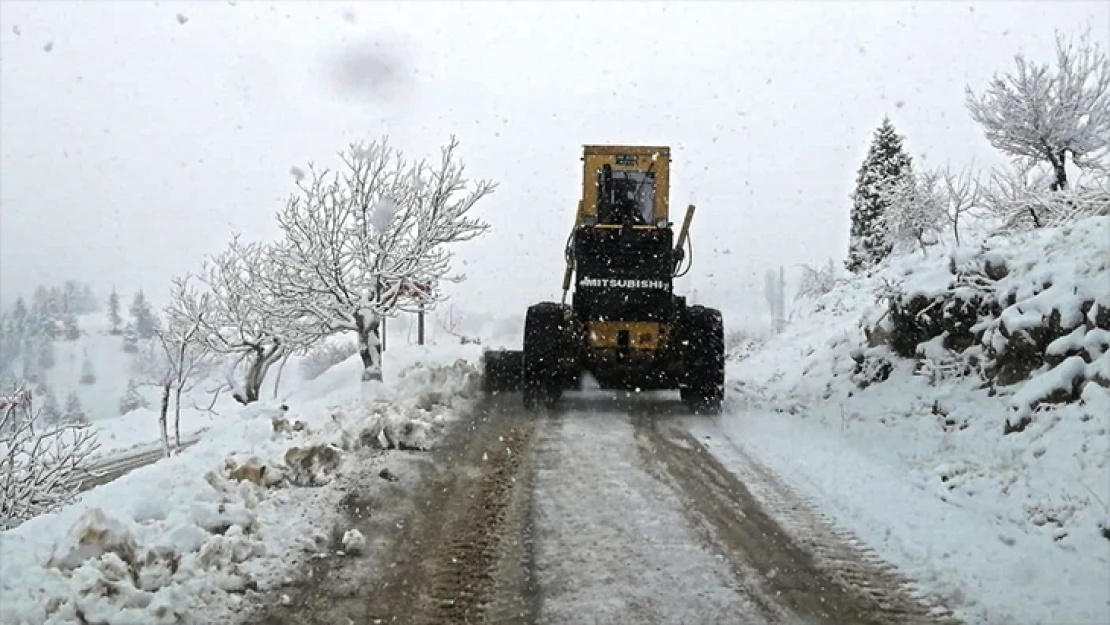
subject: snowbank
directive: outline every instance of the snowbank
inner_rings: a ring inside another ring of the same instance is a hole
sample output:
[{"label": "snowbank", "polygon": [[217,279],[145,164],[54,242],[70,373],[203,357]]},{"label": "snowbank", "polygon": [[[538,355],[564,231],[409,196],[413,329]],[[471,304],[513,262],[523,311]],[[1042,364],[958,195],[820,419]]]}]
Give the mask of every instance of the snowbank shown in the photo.
[{"label": "snowbank", "polygon": [[289,409],[274,401],[253,405],[212,428],[194,447],[83,494],[78,501],[54,514],[41,516],[0,535],[0,622],[17,624],[64,623],[175,623],[182,616],[251,588],[265,589],[282,582],[302,551],[320,549],[328,540],[317,528],[326,527],[336,494],[329,486],[342,469],[345,452],[365,444],[422,448],[432,444],[438,431],[477,394],[476,369],[457,356],[477,357],[454,350],[413,349],[392,349],[387,357],[386,384],[360,388],[357,355],[282,399]]},{"label": "snowbank", "polygon": [[788,476],[801,491],[842,513],[839,518],[886,557],[962,605],[962,615],[974,622],[1110,622],[1110,424],[1110,217],[1092,217],[1067,226],[988,240],[979,248],[895,258],[878,274],[841,285],[818,301],[818,311],[798,321],[747,358],[729,365],[735,417],[722,419],[737,443]]}]

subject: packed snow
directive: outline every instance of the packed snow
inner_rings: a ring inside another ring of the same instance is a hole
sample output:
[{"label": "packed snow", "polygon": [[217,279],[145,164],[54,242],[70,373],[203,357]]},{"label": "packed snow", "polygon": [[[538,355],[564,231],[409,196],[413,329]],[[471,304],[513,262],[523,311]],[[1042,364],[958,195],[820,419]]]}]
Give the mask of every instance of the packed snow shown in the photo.
[{"label": "packed snow", "polygon": [[[172,623],[212,605],[234,603],[243,590],[272,588],[290,576],[304,554],[319,550],[328,540],[320,528],[327,527],[337,498],[332,485],[347,452],[362,446],[428,449],[451,420],[477,394],[476,347],[430,348],[399,346],[389,350],[384,384],[359,385],[362,363],[356,355],[273,401],[262,401],[215,420],[196,445],[87,492],[56,513],[42,515],[0,535],[0,622],[24,625],[83,621],[99,623]],[[359,536],[348,536],[352,548],[358,548]]]},{"label": "packed snow", "polygon": [[[958,615],[972,623],[1110,623],[1110,434],[1110,345],[1107,341],[1110,305],[1110,217],[1091,217],[1069,225],[985,240],[949,253],[897,255],[871,276],[846,280],[813,303],[812,311],[766,342],[737,351],[729,368],[731,410],[712,424],[692,419],[694,429],[726,463],[739,450],[784,477],[794,488],[929,590],[946,598]],[[924,336],[908,358],[895,354],[900,329],[891,320],[891,302],[904,304],[921,328],[936,320],[938,336]],[[1009,342],[1021,342],[1022,351],[1007,351]]]}]

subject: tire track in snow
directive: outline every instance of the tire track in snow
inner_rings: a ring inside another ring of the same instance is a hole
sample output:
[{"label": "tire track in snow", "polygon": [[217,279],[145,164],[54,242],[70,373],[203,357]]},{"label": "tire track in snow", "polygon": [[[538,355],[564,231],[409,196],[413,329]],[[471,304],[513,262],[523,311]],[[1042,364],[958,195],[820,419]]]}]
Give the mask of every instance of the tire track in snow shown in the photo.
[{"label": "tire track in snow", "polygon": [[537,623],[544,625],[576,625],[595,622],[616,625],[765,623],[771,620],[733,575],[724,557],[709,548],[685,521],[680,498],[645,467],[628,413],[610,405],[569,395],[554,412],[537,412],[540,422],[535,451],[534,504],[536,574],[544,595]]},{"label": "tire track in snow", "polygon": [[729,554],[737,577],[756,580],[763,596],[782,604],[805,622],[837,624],[900,625],[935,625],[956,623],[950,612],[924,602],[897,573],[851,534],[835,528],[830,519],[793,494],[777,477],[745,457],[738,476],[733,474],[695,438],[665,417],[683,413],[656,402],[634,402],[635,421],[647,456],[659,462],[689,503],[688,514],[692,522],[709,528],[713,541]]},{"label": "tire track in snow", "polygon": [[[311,569],[293,587],[282,589],[288,596],[278,605],[263,606],[248,622],[270,625],[400,624],[411,625],[451,625],[471,623],[533,624],[538,600],[532,579],[528,487],[529,450],[537,423],[492,397],[450,427],[441,444],[429,452],[378,452],[368,455],[379,461],[358,466],[344,481],[339,523],[332,528],[329,554],[312,562]],[[368,538],[366,552],[356,558],[340,554],[342,533],[353,526]],[[401,469],[397,483],[381,479],[378,469],[382,462]]]}]

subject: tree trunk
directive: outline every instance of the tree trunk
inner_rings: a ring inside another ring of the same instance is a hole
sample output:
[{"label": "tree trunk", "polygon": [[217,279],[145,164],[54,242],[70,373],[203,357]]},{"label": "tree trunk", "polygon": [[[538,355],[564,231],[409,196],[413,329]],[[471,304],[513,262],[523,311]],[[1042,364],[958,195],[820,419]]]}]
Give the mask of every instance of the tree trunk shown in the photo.
[{"label": "tree trunk", "polygon": [[1060,191],[1067,188],[1066,157],[1066,153],[1061,152],[1049,159],[1055,174],[1055,180],[1051,188],[1054,191]]},{"label": "tree trunk", "polygon": [[270,367],[284,354],[283,346],[278,343],[269,347],[257,347],[252,349],[248,366],[245,376],[243,393],[233,395],[239,403],[246,405],[259,400],[261,387]]},{"label": "tree trunk", "polygon": [[359,317],[357,324],[359,351],[363,366],[362,381],[383,381],[381,361],[381,343],[379,334],[381,318],[366,321]]},{"label": "tree trunk", "polygon": [[163,447],[163,453],[165,457],[170,457],[169,439],[167,425],[167,418],[169,406],[172,383],[167,382],[162,385],[162,394],[160,408],[159,424],[160,428]]},{"label": "tree trunk", "polygon": [[181,445],[180,424],[181,408],[180,403],[182,390],[180,385],[175,388],[175,448],[180,449]]},{"label": "tree trunk", "polygon": [[284,368],[292,354],[291,352],[286,352],[282,358],[281,361],[275,382],[273,398],[277,399]]}]

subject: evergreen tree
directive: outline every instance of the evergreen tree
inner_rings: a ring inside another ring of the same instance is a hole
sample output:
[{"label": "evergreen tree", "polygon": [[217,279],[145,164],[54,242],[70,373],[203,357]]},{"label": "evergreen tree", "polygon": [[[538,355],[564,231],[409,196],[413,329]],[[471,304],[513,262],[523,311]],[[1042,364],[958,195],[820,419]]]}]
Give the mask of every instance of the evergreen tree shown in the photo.
[{"label": "evergreen tree", "polygon": [[52,389],[48,389],[41,393],[43,397],[40,420],[44,425],[51,426],[57,425],[61,423],[62,413],[59,408],[57,400]]},{"label": "evergreen tree", "polygon": [[86,355],[86,356],[82,364],[80,383],[84,385],[90,385],[96,383],[96,377],[91,362]]},{"label": "evergreen tree", "polygon": [[144,292],[140,289],[136,294],[129,310],[133,320],[138,337],[144,339],[153,338],[155,329],[155,322],[151,306],[145,297]]},{"label": "evergreen tree", "polygon": [[34,336],[54,340],[60,336],[60,329],[58,325],[55,303],[49,290],[41,286],[36,289],[32,302],[29,315],[29,333]]},{"label": "evergreen tree", "polygon": [[123,343],[124,351],[128,353],[136,353],[138,350],[138,334],[133,323],[129,322],[124,328],[123,333]]},{"label": "evergreen tree", "polygon": [[121,328],[123,321],[121,314],[121,308],[119,296],[114,287],[109,297],[108,304],[108,316],[111,326],[110,332],[113,336],[121,334]]},{"label": "evergreen tree", "polygon": [[76,314],[71,312],[72,313],[66,313],[63,317],[64,339],[67,341],[77,341],[80,337],[80,330]]},{"label": "evergreen tree", "polygon": [[25,353],[22,348],[28,333],[28,310],[22,296],[15,301],[10,313],[4,316],[4,321],[0,331],[0,350],[4,351],[0,360],[0,370],[5,370],[14,365],[14,361]]},{"label": "evergreen tree", "polygon": [[130,379],[124,397],[120,400],[119,409],[122,416],[137,409],[146,407],[147,403],[138,390],[138,387],[135,381]]},{"label": "evergreen tree", "polygon": [[26,304],[23,298],[19,297],[15,302],[9,317],[7,331],[11,333],[12,337],[21,341],[27,335],[29,328],[29,312]]},{"label": "evergreen tree", "polygon": [[18,356],[20,351],[20,336],[12,331],[10,315],[6,314],[0,313],[0,373],[8,371],[10,366]]},{"label": "evergreen tree", "polygon": [[62,421],[67,424],[88,424],[88,419],[81,405],[79,397],[75,391],[71,391],[68,395],[62,417]]},{"label": "evergreen tree", "polygon": [[845,265],[848,270],[857,273],[870,269],[887,257],[891,251],[893,244],[884,218],[888,211],[889,200],[883,190],[913,179],[912,161],[903,148],[903,138],[897,134],[889,118],[885,117],[875,133],[868,154],[858,172],[851,213],[850,249]]},{"label": "evergreen tree", "polygon": [[79,303],[80,287],[78,282],[72,279],[66,281],[63,286],[60,293],[59,312],[64,315],[71,313],[75,314],[79,312]]}]

